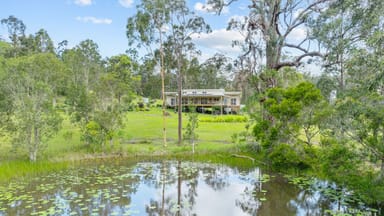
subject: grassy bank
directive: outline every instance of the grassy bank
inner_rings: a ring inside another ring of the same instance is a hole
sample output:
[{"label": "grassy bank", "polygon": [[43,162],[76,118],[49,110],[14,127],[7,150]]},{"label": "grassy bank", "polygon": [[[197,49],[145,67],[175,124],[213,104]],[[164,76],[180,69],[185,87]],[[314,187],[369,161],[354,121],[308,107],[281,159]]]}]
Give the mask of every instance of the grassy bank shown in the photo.
[{"label": "grassy bank", "polygon": [[10,181],[15,178],[21,179],[24,178],[29,178],[33,176],[64,169],[68,168],[70,165],[70,163],[66,161],[58,162],[45,161],[41,161],[34,163],[28,161],[18,160],[12,161],[2,161],[0,164],[0,183],[5,183]]},{"label": "grassy bank", "polygon": [[[1,181],[7,181],[15,177],[24,177],[44,172],[48,172],[66,168],[74,161],[91,159],[115,157],[133,158],[144,157],[162,157],[166,158],[179,157],[192,157],[192,148],[190,144],[177,145],[177,114],[170,111],[170,115],[166,117],[167,127],[167,134],[168,146],[164,147],[162,141],[162,115],[160,109],[153,109],[149,111],[128,112],[124,120],[124,127],[119,132],[114,142],[113,146],[108,146],[106,153],[94,153],[84,146],[80,138],[80,129],[71,123],[68,116],[63,115],[64,119],[61,130],[52,138],[48,141],[46,149],[39,157],[38,162],[34,163],[27,161],[27,154],[25,150],[13,151],[11,146],[9,137],[3,137],[0,143],[0,177]],[[202,155],[226,155],[226,157],[241,147],[236,144],[232,143],[232,134],[244,131],[246,122],[217,122],[213,121],[200,122],[199,127],[196,131],[199,136],[195,151],[195,156]],[[215,118],[215,116],[209,115],[200,115],[205,119]],[[187,115],[183,114],[183,125],[187,124]]]}]

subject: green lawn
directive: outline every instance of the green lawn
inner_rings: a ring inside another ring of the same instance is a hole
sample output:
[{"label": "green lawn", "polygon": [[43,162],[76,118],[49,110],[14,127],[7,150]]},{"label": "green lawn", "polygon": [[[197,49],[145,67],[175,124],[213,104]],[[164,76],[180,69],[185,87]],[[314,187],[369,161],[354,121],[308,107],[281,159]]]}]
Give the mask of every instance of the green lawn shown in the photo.
[{"label": "green lawn", "polygon": [[[128,147],[128,152],[133,152],[144,149],[151,149],[152,152],[162,148],[162,132],[163,122],[161,109],[154,108],[149,111],[143,111],[127,112],[124,124],[124,128],[120,130],[116,139],[115,143],[120,144],[114,151],[121,150],[126,150]],[[63,114],[64,119],[61,130],[52,138],[47,143],[47,147],[41,157],[48,160],[60,159],[69,155],[76,157],[81,157],[81,155],[90,153],[84,146],[80,139],[80,131],[78,127],[70,123],[69,117]],[[235,133],[245,130],[245,123],[232,123],[222,122],[218,123],[212,122],[199,122],[199,126],[196,131],[199,137],[197,143],[201,148],[204,146],[208,148],[220,148],[224,145],[230,144],[232,140],[231,136]],[[22,151],[12,152],[9,137],[1,137],[0,141],[0,161],[11,160],[19,158],[26,158],[26,151]],[[166,117],[167,138],[170,150],[177,144],[177,114],[172,111],[167,111],[171,114]],[[183,114],[183,125],[186,126],[188,119],[187,114]],[[200,114],[206,118],[215,117],[211,115]],[[184,147],[180,147],[178,150],[182,151]]]},{"label": "green lawn", "polygon": [[[158,108],[150,111],[134,112],[128,112],[125,123],[126,125],[123,131],[123,137],[127,140],[140,140],[147,139],[153,142],[162,142],[162,130],[163,124],[162,113]],[[223,123],[203,122],[199,122],[199,126],[196,131],[199,137],[199,142],[204,143],[230,143],[232,134],[245,130],[245,123]],[[177,138],[177,113],[170,112],[170,115],[166,117],[167,139],[171,142],[176,142]],[[187,124],[188,119],[187,114],[183,114],[183,127]],[[211,115],[200,114],[209,117]]]},{"label": "green lawn", "polygon": [[[161,108],[154,108],[149,111],[128,112],[124,120],[125,124],[123,128],[119,131],[118,136],[115,140],[115,146],[107,151],[112,154],[93,153],[88,149],[84,145],[80,139],[80,132],[79,128],[71,123],[68,116],[63,114],[64,119],[61,130],[52,138],[47,143],[46,148],[43,153],[39,155],[37,163],[29,163],[26,150],[12,151],[11,140],[9,136],[0,137],[0,178],[6,180],[18,176],[27,176],[31,173],[35,174],[58,169],[67,166],[67,162],[81,159],[113,156],[117,153],[127,156],[139,156],[186,157],[191,156],[192,150],[190,145],[186,144],[179,146],[177,144],[177,114],[169,110],[170,115],[166,118],[167,126],[167,136],[168,144],[166,148],[163,147],[162,136],[162,125],[163,125]],[[231,154],[234,148],[238,146],[231,143],[231,136],[235,133],[245,130],[245,123],[227,123],[199,122],[199,127],[197,131],[199,138],[195,151],[197,156],[202,156],[206,154],[214,155]],[[186,125],[188,120],[187,114],[183,114],[183,125]],[[207,119],[215,116],[204,115]],[[54,161],[60,163],[52,163]]]},{"label": "green lawn", "polygon": [[[161,108],[153,108],[149,111],[140,111],[128,112],[124,120],[124,127],[119,131],[118,136],[115,140],[115,145],[111,152],[122,152],[126,154],[152,154],[165,151],[169,154],[189,151],[191,146],[185,145],[180,147],[176,145],[177,139],[177,114],[168,109],[170,115],[166,117],[166,122],[168,146],[166,150],[163,147],[162,130],[163,124]],[[39,158],[52,161],[59,160],[75,160],[81,158],[85,155],[89,156],[91,153],[80,140],[80,131],[78,127],[70,122],[69,117],[63,114],[64,119],[61,130],[52,138],[48,142],[47,147],[44,152]],[[232,142],[231,136],[235,133],[245,130],[245,123],[232,123],[222,122],[218,123],[212,122],[199,122],[199,127],[196,131],[199,137],[197,143],[198,145],[196,150],[207,151],[233,147],[233,145],[228,145]],[[11,147],[9,141],[0,143],[0,162],[6,160],[11,160],[19,158],[27,158],[26,152],[20,151],[16,153],[10,153]],[[186,125],[188,120],[187,114],[183,114],[183,125]],[[206,118],[215,118],[212,115],[200,114]]]}]

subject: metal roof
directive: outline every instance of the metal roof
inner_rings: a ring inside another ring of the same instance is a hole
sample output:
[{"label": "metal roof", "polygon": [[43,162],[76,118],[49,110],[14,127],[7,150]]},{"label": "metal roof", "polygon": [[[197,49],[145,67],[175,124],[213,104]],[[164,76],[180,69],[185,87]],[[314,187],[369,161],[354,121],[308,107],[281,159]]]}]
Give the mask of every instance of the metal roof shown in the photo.
[{"label": "metal roof", "polygon": [[[225,92],[225,90],[223,89],[183,89],[182,91],[182,95],[185,96],[193,97],[196,96],[217,96],[234,95],[241,95],[241,92],[238,91],[234,92]],[[177,95],[177,92],[165,92],[166,95]]]}]

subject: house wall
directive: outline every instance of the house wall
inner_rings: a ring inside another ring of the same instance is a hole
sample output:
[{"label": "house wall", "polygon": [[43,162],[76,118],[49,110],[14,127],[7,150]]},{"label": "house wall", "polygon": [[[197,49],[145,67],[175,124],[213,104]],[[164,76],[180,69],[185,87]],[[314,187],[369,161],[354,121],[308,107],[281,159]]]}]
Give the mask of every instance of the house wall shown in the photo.
[{"label": "house wall", "polygon": [[176,104],[176,97],[174,96],[166,96],[166,106],[173,106],[171,102],[172,102],[172,98],[175,102]]},{"label": "house wall", "polygon": [[[192,90],[192,95],[184,95],[183,98],[182,105],[185,106],[208,107],[214,107],[212,106],[226,108],[226,112],[228,109],[230,112],[234,111],[238,112],[240,109],[240,94],[237,92],[230,92],[226,93],[222,92],[226,95],[215,95],[212,93],[214,95],[208,95],[211,92],[207,91],[206,97],[205,95],[196,95],[201,90],[198,90],[194,95]],[[173,107],[177,106],[177,100],[176,93],[171,93],[166,95],[166,103],[167,107]],[[172,99],[174,102],[174,104],[172,104]]]}]

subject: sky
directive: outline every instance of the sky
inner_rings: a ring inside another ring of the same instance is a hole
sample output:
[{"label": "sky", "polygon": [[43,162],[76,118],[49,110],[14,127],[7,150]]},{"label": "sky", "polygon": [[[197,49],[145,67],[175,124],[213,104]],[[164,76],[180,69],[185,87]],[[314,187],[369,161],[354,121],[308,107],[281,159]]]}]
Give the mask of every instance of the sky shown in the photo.
[{"label": "sky", "polygon": [[[126,27],[127,19],[135,15],[136,11],[136,5],[141,2],[138,0],[2,0],[0,4],[0,19],[7,18],[12,15],[23,21],[27,28],[25,33],[33,34],[41,29],[45,29],[56,44],[64,40],[69,41],[69,48],[76,46],[80,42],[87,39],[91,39],[98,44],[100,53],[104,57],[108,57],[124,53],[128,48],[128,41],[126,35]],[[233,57],[240,55],[240,49],[231,47],[232,40],[237,39],[242,39],[242,36],[237,32],[226,31],[227,24],[231,17],[246,16],[248,13],[247,5],[248,1],[238,1],[229,8],[225,8],[220,16],[209,11],[204,5],[206,4],[205,0],[187,0],[189,8],[199,15],[203,16],[212,29],[212,33],[195,36],[194,41],[197,46],[202,52],[201,60],[207,59],[217,52]],[[9,41],[6,26],[0,25],[0,37],[4,40]]]}]

